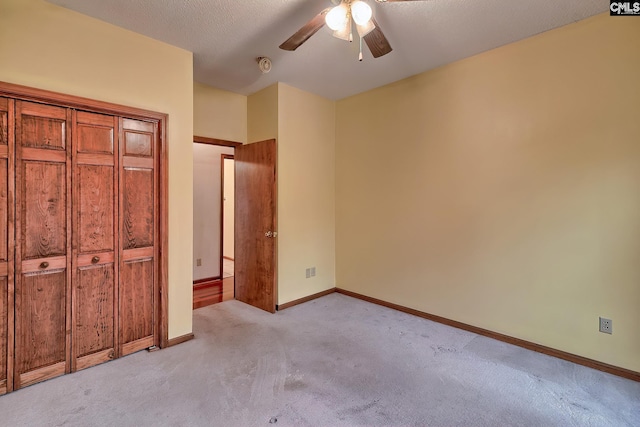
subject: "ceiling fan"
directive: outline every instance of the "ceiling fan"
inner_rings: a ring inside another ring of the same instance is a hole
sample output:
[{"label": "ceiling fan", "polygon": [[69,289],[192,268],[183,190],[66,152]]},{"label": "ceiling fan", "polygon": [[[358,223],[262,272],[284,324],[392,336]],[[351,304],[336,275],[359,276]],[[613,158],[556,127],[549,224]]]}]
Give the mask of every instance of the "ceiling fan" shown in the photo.
[{"label": "ceiling fan", "polygon": [[[286,41],[279,46],[282,50],[294,51],[299,47],[326,24],[333,32],[334,37],[346,40],[353,41],[353,27],[354,23],[360,39],[360,51],[359,60],[362,61],[362,39],[366,43],[375,59],[391,52],[392,48],[372,14],[372,8],[363,0],[331,0],[337,6],[326,8],[308,22]],[[375,0],[379,3],[417,1],[426,1],[424,0]]]}]

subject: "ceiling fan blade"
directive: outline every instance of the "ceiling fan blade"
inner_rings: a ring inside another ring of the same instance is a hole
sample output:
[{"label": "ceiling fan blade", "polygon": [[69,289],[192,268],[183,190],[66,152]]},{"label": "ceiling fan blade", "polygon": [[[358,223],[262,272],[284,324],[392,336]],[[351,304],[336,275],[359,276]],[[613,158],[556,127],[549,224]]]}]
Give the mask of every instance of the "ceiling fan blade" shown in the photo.
[{"label": "ceiling fan blade", "polygon": [[314,17],[301,28],[291,37],[279,46],[282,50],[294,51],[325,25],[325,16],[332,8],[327,8]]},{"label": "ceiling fan blade", "polygon": [[388,41],[385,36],[380,29],[379,25],[374,18],[371,18],[373,23],[376,27],[370,32],[364,36],[364,40],[369,48],[374,58],[377,58],[385,55],[391,52],[392,49]]}]

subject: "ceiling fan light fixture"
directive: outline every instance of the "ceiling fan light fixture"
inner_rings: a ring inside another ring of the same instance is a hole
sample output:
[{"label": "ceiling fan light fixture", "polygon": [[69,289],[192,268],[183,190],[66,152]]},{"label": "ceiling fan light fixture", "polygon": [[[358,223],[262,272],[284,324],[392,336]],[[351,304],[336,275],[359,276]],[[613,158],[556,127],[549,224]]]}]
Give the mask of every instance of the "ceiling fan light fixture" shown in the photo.
[{"label": "ceiling fan light fixture", "polygon": [[364,37],[376,28],[376,27],[372,20],[368,20],[364,25],[361,25],[357,24],[356,26],[359,37],[362,38]]},{"label": "ceiling fan light fixture", "polygon": [[354,20],[357,25],[364,25],[370,21],[372,16],[372,9],[368,4],[361,0],[357,0],[351,4],[351,9],[352,15]]},{"label": "ceiling fan light fixture", "polygon": [[[328,7],[320,12],[282,44],[279,48],[289,51],[294,51],[320,30],[325,25],[331,29],[335,37],[353,42],[353,25],[355,24],[359,36],[360,51],[365,42],[374,59],[388,54],[393,50],[372,14],[371,7],[362,0],[331,0],[335,7]],[[384,0],[389,2],[404,1],[426,1],[424,0]],[[352,8],[356,10],[357,18],[354,18]],[[381,2],[383,0],[375,0]]]},{"label": "ceiling fan light fixture", "polygon": [[338,30],[335,30],[332,35],[337,38],[340,39],[347,41],[351,41],[351,30],[348,25],[345,25],[345,27]]},{"label": "ceiling fan light fixture", "polygon": [[341,3],[341,4],[331,9],[327,14],[325,18],[326,23],[329,28],[336,31],[343,29],[347,26],[348,18],[348,7],[345,3]]}]

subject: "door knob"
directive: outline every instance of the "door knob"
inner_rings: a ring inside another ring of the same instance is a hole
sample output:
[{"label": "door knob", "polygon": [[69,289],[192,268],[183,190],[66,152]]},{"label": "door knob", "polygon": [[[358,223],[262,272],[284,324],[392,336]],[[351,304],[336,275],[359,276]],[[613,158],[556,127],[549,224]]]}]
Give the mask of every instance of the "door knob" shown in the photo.
[{"label": "door knob", "polygon": [[273,233],[272,231],[268,231],[265,233],[265,237],[269,237],[267,238],[273,237]]}]

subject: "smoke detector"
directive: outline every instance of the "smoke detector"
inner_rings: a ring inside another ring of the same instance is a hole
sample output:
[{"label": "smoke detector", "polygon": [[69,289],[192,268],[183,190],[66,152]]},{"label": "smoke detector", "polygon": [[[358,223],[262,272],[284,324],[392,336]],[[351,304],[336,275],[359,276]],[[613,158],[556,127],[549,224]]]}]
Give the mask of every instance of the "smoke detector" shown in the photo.
[{"label": "smoke detector", "polygon": [[257,60],[260,71],[264,74],[268,73],[271,71],[272,65],[270,58],[266,57],[258,57]]}]

